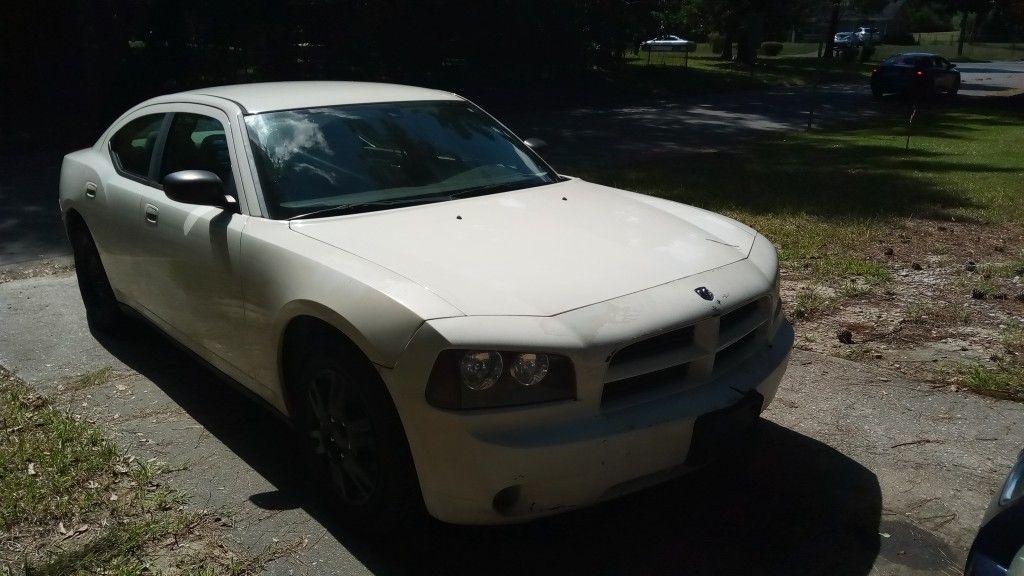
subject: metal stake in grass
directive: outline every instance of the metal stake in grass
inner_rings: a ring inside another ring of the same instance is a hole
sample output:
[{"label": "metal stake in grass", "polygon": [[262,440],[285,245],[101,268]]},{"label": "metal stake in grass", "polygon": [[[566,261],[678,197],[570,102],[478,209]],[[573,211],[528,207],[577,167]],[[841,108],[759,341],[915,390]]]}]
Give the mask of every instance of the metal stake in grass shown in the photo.
[{"label": "metal stake in grass", "polygon": [[916,115],[917,109],[917,105],[916,102],[913,106],[912,111],[908,119],[907,129],[905,150],[909,151],[909,146],[911,134],[912,123]]}]

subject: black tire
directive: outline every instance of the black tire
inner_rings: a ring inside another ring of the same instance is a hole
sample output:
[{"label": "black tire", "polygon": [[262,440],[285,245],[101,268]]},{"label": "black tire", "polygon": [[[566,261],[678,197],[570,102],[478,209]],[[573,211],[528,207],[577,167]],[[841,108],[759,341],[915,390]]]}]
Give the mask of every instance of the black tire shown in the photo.
[{"label": "black tire", "polygon": [[409,528],[426,518],[418,481],[405,434],[396,410],[383,382],[367,360],[345,342],[324,342],[308,354],[299,368],[293,401],[296,423],[313,482],[323,491],[332,507],[338,511],[346,523],[359,530],[380,533]]},{"label": "black tire", "polygon": [[78,284],[90,328],[105,334],[113,334],[125,326],[126,317],[117,301],[107,276],[99,252],[93,239],[84,223],[79,223],[69,227],[69,237],[72,247]]}]

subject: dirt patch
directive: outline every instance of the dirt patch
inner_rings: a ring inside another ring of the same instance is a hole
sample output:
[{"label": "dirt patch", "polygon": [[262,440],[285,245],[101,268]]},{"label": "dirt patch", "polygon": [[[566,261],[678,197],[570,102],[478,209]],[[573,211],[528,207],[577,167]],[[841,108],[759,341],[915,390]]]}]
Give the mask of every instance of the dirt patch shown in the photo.
[{"label": "dirt patch", "polygon": [[913,219],[902,224],[891,237],[876,239],[863,253],[891,270],[891,279],[873,287],[854,277],[823,285],[797,269],[784,272],[783,290],[790,317],[797,323],[797,347],[892,368],[910,377],[954,390],[964,387],[997,396],[1021,399],[1010,380],[1010,392],[978,385],[975,371],[1004,373],[1023,363],[1017,334],[1024,326],[1024,231],[1018,226],[997,226],[969,223],[938,223]]},{"label": "dirt patch", "polygon": [[61,257],[52,259],[39,260],[24,264],[15,264],[0,266],[0,283],[30,278],[68,274],[74,270],[73,260],[69,257]]}]

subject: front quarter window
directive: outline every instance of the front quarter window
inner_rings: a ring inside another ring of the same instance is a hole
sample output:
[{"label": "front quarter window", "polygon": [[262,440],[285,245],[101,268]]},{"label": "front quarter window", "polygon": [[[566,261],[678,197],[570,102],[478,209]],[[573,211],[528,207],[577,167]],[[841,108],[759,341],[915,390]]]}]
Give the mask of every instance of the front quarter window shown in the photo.
[{"label": "front quarter window", "polygon": [[505,191],[556,182],[559,178],[539,157],[475,106],[463,101],[428,101],[364,104],[262,113],[245,118],[263,194],[272,218],[286,219],[349,206],[372,206],[377,210],[400,204],[441,201],[467,194]]}]

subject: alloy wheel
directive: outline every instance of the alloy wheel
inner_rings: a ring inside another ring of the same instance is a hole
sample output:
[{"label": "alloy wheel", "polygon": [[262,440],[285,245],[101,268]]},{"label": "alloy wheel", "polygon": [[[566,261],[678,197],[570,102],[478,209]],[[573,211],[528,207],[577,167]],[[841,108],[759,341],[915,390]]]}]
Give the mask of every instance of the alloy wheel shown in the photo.
[{"label": "alloy wheel", "polygon": [[325,459],[330,471],[332,482],[340,496],[350,505],[364,505],[370,500],[376,491],[379,466],[376,439],[371,421],[365,405],[360,397],[335,369],[326,368],[314,373],[307,390],[307,402],[311,418],[309,432],[315,453]]}]

